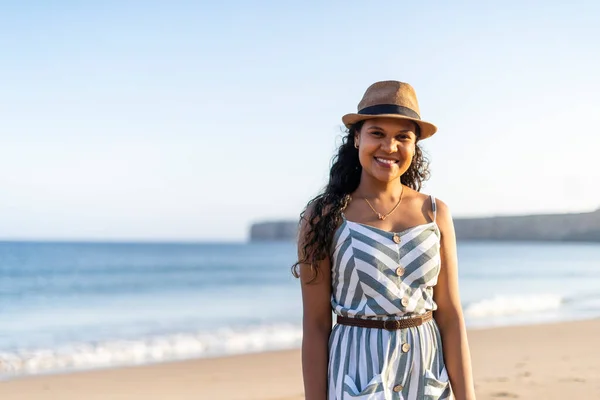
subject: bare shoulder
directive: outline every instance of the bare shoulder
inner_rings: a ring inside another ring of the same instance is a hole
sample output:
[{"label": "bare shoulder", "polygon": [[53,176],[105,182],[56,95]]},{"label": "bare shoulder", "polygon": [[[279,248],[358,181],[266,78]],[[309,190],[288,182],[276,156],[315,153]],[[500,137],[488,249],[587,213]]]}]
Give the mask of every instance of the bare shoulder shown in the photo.
[{"label": "bare shoulder", "polygon": [[329,207],[325,207],[325,209],[320,211],[316,201],[311,201],[313,202],[308,203],[306,207],[300,216],[300,222],[299,220],[300,228],[300,232],[306,233],[306,231],[310,225],[313,225],[318,222],[320,218],[324,215]]},{"label": "bare shoulder", "polygon": [[308,204],[304,210],[300,215],[299,227],[298,238],[298,244],[299,246],[304,244],[306,240],[306,237],[310,229],[311,225],[318,221],[318,216],[316,213],[315,208],[316,206],[314,202]]},{"label": "bare shoulder", "polygon": [[451,212],[449,206],[442,200],[436,197],[435,200],[437,215],[438,218],[452,218],[451,216]]},{"label": "bare shoulder", "polygon": [[324,283],[327,287],[330,283],[330,262],[328,254],[324,254],[323,246],[322,245],[323,241],[319,239],[319,233],[316,228],[316,225],[323,216],[323,210],[319,211],[319,206],[313,202],[308,204],[300,216],[297,246],[298,258],[298,277],[301,277],[302,287],[310,283],[314,283],[321,287]]},{"label": "bare shoulder", "polygon": [[431,210],[431,206],[428,206],[428,204],[431,204],[430,195],[423,193],[409,187],[405,186],[404,189],[405,193],[404,194],[405,201],[412,203],[416,206],[422,207],[423,211]]},{"label": "bare shoulder", "polygon": [[[416,191],[416,190],[408,188],[407,194],[411,200],[415,208],[419,208],[422,214],[427,216],[431,222],[434,220],[434,210],[436,213],[436,221],[440,222],[439,221],[440,217],[440,209],[443,209],[442,214],[450,214],[447,206],[444,202],[432,195]],[[436,210],[433,209],[434,205],[432,201],[432,197],[434,199],[435,203]]]},{"label": "bare shoulder", "polygon": [[[309,203],[301,214],[300,216],[298,234],[298,246],[302,246],[302,247],[310,241],[309,234],[314,230],[320,219],[325,217],[331,208],[328,204],[324,206],[319,204],[317,200]],[[313,243],[314,247],[319,245]],[[311,236],[315,235],[313,231]]]},{"label": "bare shoulder", "polygon": [[443,237],[444,235],[448,236],[449,235],[454,236],[454,227],[452,215],[451,211],[448,205],[442,200],[438,198],[435,198],[436,212],[436,222]]}]

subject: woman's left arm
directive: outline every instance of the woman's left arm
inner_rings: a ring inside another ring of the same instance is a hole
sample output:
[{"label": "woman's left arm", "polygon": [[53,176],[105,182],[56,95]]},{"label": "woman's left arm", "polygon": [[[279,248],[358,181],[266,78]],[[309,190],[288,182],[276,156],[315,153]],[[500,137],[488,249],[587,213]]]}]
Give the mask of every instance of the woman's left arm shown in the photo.
[{"label": "woman's left arm", "polygon": [[455,231],[451,214],[446,204],[437,199],[437,214],[436,221],[441,233],[441,245],[440,249],[441,263],[441,268],[437,284],[434,290],[434,299],[438,307],[434,313],[434,317],[439,327],[442,339],[444,359],[449,376],[453,394],[457,400],[472,400],[476,399],[472,374],[471,360],[462,308],[459,295],[458,272],[458,266]]}]

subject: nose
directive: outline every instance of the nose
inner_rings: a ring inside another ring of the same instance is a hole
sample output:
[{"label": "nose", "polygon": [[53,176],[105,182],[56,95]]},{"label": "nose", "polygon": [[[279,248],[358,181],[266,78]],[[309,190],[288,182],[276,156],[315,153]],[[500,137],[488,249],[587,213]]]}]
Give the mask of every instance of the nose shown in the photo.
[{"label": "nose", "polygon": [[389,153],[393,153],[397,151],[397,144],[396,140],[393,138],[388,140],[384,140],[381,145],[381,149]]}]

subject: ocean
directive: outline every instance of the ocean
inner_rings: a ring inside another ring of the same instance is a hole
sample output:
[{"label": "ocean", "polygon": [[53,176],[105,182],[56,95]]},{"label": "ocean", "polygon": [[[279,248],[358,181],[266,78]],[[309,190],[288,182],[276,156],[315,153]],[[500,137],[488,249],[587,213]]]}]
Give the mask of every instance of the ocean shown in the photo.
[{"label": "ocean", "polygon": [[[0,242],[0,380],[19,376],[150,363],[299,347],[301,342],[301,301],[299,283],[289,272],[297,251],[292,243],[74,243]],[[458,243],[461,298],[468,327],[476,328],[595,318],[600,317],[600,244],[481,242]]]}]

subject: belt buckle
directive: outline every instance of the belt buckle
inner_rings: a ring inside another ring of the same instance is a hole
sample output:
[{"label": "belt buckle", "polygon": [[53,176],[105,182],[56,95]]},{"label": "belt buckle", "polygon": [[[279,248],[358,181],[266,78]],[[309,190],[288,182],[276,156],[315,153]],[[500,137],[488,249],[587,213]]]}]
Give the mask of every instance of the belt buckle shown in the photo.
[{"label": "belt buckle", "polygon": [[[389,330],[396,330],[400,329],[401,325],[400,320],[385,320],[383,324],[384,329]],[[392,323],[392,327],[388,327],[388,323]]]}]

